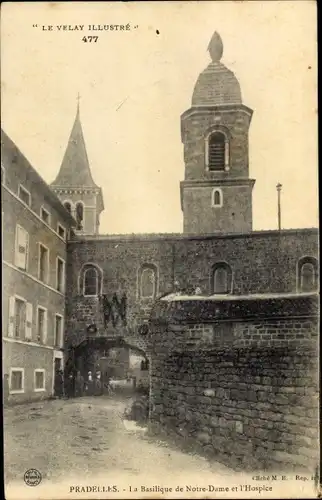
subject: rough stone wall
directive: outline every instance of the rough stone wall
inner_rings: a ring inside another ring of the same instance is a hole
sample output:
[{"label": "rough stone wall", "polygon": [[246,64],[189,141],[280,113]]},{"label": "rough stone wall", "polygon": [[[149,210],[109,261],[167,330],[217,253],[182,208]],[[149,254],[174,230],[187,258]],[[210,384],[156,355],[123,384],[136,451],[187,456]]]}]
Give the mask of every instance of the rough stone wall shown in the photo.
[{"label": "rough stone wall", "polygon": [[[65,329],[66,333],[66,345],[79,339],[86,334],[86,329],[92,322],[96,324],[100,334],[105,334],[102,309],[98,298],[84,297],[79,287],[79,278],[83,264],[93,262],[102,269],[103,277],[102,293],[111,297],[115,291],[120,296],[125,292],[127,296],[128,306],[128,319],[126,335],[135,335],[140,324],[148,318],[153,301],[140,299],[138,292],[138,282],[139,270],[143,264],[154,264],[158,270],[157,297],[172,290],[175,280],[183,286],[201,287],[203,294],[211,294],[212,266],[218,262],[227,262],[233,270],[233,294],[295,292],[297,287],[296,267],[298,259],[305,255],[317,256],[318,250],[317,230],[300,230],[296,231],[254,233],[244,236],[238,235],[191,238],[166,235],[152,236],[110,236],[92,239],[88,238],[68,243],[67,274],[67,296]],[[114,333],[121,336],[125,333],[121,328]]]},{"label": "rough stone wall", "polygon": [[[193,108],[182,115],[182,141],[184,145],[185,176],[185,180],[219,179],[236,178],[240,177],[245,178],[249,176],[248,155],[248,131],[251,119],[250,110],[244,111],[240,106],[233,109],[226,109],[223,107],[205,109],[201,110],[198,107],[195,111]],[[206,163],[205,158],[205,138],[209,129],[216,126],[220,126],[225,127],[230,135],[230,170],[227,172],[208,172],[205,167]]]},{"label": "rough stone wall", "polygon": [[[200,232],[211,234],[218,232],[250,232],[252,229],[252,184],[242,186],[238,185],[222,183],[219,181],[210,186],[185,186],[183,183],[183,232],[187,234],[200,234]],[[217,187],[221,188],[223,203],[221,207],[217,207],[212,206],[212,191]]]},{"label": "rough stone wall", "polygon": [[280,318],[267,320],[229,323],[171,325],[153,328],[151,340],[154,346],[151,365],[151,429],[164,431],[180,438],[231,467],[253,470],[263,470],[294,467],[315,467],[318,461],[318,390],[317,345],[318,327],[316,318]]}]

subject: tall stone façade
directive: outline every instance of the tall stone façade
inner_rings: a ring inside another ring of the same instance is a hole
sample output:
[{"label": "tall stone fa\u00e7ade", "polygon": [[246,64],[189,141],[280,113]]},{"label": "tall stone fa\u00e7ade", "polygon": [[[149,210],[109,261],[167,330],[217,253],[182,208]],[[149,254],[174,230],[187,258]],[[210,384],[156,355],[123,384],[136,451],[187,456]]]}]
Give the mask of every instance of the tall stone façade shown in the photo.
[{"label": "tall stone fa\u00e7ade", "polygon": [[191,107],[181,115],[181,135],[184,146],[185,178],[181,185],[181,203],[183,214],[183,229],[185,234],[241,233],[252,231],[252,191],[255,181],[249,177],[248,133],[253,111],[243,104],[239,82],[233,73],[221,62],[224,47],[220,36],[215,32],[208,46],[211,62],[199,76],[194,88]]}]

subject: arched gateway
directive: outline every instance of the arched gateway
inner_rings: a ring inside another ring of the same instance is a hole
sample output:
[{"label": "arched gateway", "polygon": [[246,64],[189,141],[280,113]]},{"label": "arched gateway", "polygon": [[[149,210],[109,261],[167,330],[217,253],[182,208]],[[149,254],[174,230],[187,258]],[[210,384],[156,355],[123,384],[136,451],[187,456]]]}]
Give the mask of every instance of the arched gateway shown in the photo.
[{"label": "arched gateway", "polygon": [[[133,378],[140,378],[140,369],[138,374],[137,366],[149,366],[149,360],[147,340],[148,324],[134,328],[127,325],[126,318],[121,315],[111,314],[108,320],[102,324],[98,322],[85,325],[83,329],[73,336],[73,341],[69,345],[66,352],[65,379],[72,379],[78,372],[85,382],[91,377],[95,381],[99,377],[102,395],[109,392],[109,384],[112,378],[121,380]],[[144,368],[145,374],[141,374],[146,383],[148,379],[148,370]]]}]

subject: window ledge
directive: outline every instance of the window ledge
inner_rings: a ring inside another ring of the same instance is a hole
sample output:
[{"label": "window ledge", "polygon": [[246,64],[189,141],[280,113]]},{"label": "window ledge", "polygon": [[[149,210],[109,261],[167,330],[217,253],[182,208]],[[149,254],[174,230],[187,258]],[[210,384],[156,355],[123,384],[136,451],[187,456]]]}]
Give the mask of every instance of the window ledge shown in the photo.
[{"label": "window ledge", "polygon": [[19,389],[21,390],[10,390],[9,392],[10,396],[12,394],[20,394],[24,393],[24,389]]},{"label": "window ledge", "polygon": [[44,388],[36,388],[35,387],[34,392],[44,392],[47,390]]}]

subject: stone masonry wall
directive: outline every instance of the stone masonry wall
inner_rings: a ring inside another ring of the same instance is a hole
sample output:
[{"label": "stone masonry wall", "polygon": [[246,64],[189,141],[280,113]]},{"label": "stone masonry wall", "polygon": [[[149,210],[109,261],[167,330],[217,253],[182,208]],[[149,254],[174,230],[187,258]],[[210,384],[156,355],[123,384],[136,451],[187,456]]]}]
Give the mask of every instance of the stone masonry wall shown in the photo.
[{"label": "stone masonry wall", "polygon": [[[245,112],[243,108],[226,109],[220,108],[213,108],[198,110],[191,109],[182,115],[182,120],[181,124],[182,132],[182,141],[184,144],[185,180],[218,179],[220,185],[220,179],[241,177],[244,178],[248,177],[249,170],[248,161],[248,133],[251,117],[249,111]],[[229,172],[209,172],[205,167],[205,139],[208,132],[214,127],[219,125],[224,128],[230,135],[230,168]]]},{"label": "stone masonry wall", "polygon": [[151,429],[162,431],[187,442],[203,452],[213,456],[230,467],[254,470],[269,470],[281,468],[314,468],[318,461],[318,391],[317,344],[318,326],[315,318],[281,318],[273,320],[268,318],[260,321],[196,324],[154,326],[151,340],[154,346],[151,367]]},{"label": "stone masonry wall", "polygon": [[297,288],[297,261],[305,255],[317,256],[318,250],[317,230],[313,230],[272,231],[249,234],[192,238],[169,235],[110,236],[95,238],[78,239],[68,243],[66,310],[66,344],[85,334],[87,326],[94,322],[104,334],[102,312],[97,298],[84,297],[79,287],[79,277],[84,264],[92,262],[102,268],[103,278],[102,293],[112,296],[115,291],[120,297],[125,291],[127,296],[128,308],[128,328],[135,333],[139,324],[148,317],[153,301],[140,299],[138,291],[140,267],[144,264],[153,264],[157,270],[157,297],[173,290],[174,282],[178,281],[183,286],[200,287],[205,295],[211,293],[212,271],[214,264],[218,262],[228,262],[233,272],[233,294],[295,292]]}]

